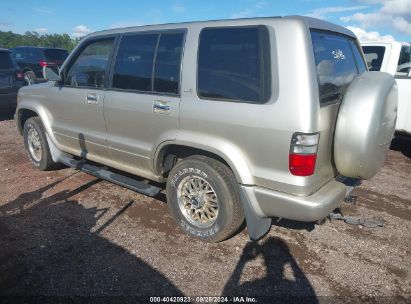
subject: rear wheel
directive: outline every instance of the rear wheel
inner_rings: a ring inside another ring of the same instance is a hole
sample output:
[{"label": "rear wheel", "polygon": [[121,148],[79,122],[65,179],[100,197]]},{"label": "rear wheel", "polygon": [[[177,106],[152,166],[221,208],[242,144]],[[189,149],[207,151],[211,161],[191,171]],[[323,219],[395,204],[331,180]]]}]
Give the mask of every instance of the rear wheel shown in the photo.
[{"label": "rear wheel", "polygon": [[230,169],[225,165],[213,159],[203,156],[193,156],[185,159],[178,163],[171,171],[167,183],[167,200],[170,212],[182,229],[188,234],[207,242],[216,242],[221,241],[233,235],[239,228],[244,221],[244,215],[239,196],[238,186],[234,176]]},{"label": "rear wheel", "polygon": [[50,170],[55,168],[57,164],[53,160],[50,151],[46,136],[43,126],[39,117],[32,117],[27,120],[24,125],[24,142],[27,154],[33,166],[38,169],[44,171]]}]

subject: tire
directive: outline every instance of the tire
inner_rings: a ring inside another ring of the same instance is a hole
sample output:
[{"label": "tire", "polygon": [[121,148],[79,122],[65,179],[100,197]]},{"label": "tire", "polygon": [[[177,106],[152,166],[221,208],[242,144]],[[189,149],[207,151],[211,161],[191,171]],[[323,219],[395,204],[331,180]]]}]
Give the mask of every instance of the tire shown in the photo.
[{"label": "tire", "polygon": [[[237,182],[231,170],[225,165],[213,159],[203,156],[191,156],[177,163],[170,172],[167,182],[166,192],[169,209],[171,214],[183,231],[192,236],[206,242],[218,242],[226,239],[233,235],[240,227],[244,221],[244,212],[241,205],[240,196]],[[194,196],[195,188],[193,184],[198,186],[204,190]],[[193,208],[185,210],[184,205]],[[203,214],[201,220],[199,214]],[[203,212],[200,210],[207,210]]]},{"label": "tire", "polygon": [[44,128],[39,117],[32,117],[27,120],[24,125],[23,135],[25,148],[29,158],[33,166],[39,170],[44,171],[52,170],[58,166],[52,159]]},{"label": "tire", "polygon": [[334,144],[334,159],[336,167],[340,174],[349,177],[367,179],[372,178],[384,164],[385,155],[388,149],[394,134],[396,120],[398,92],[395,80],[392,76],[386,73],[378,72],[365,72],[356,78],[349,86],[342,102],[340,108],[335,129]]},{"label": "tire", "polygon": [[24,78],[28,85],[35,84],[36,82],[36,76],[34,72],[32,71],[26,71],[24,74]]}]

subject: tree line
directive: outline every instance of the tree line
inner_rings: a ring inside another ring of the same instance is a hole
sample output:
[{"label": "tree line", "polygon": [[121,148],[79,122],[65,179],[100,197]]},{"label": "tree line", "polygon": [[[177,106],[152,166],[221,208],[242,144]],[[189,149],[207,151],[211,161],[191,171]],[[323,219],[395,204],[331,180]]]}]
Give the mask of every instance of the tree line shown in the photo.
[{"label": "tree line", "polygon": [[35,32],[28,31],[24,34],[19,34],[8,31],[9,32],[0,31],[0,47],[7,48],[11,48],[19,46],[36,46],[58,48],[62,48],[71,51],[77,44],[82,38],[73,38],[66,34],[46,34],[40,35],[39,33]]}]

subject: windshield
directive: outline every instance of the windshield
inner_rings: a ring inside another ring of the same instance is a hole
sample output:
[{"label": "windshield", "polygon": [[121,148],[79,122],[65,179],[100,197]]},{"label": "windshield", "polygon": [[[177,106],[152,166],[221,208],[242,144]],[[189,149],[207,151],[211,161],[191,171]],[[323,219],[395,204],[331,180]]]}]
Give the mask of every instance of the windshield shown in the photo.
[{"label": "windshield", "polygon": [[0,69],[10,69],[14,67],[14,65],[13,61],[11,57],[11,53],[10,52],[6,52],[2,51],[4,52],[0,52]]},{"label": "windshield", "polygon": [[314,51],[317,75],[319,85],[320,103],[334,102],[341,100],[343,94],[348,86],[357,75],[367,70],[363,58],[356,42],[353,38],[340,34],[318,31],[312,31],[311,34]]},{"label": "windshield", "polygon": [[59,63],[63,63],[64,61],[67,57],[68,56],[68,52],[66,50],[54,49],[47,49],[43,51],[47,61],[50,61]]}]

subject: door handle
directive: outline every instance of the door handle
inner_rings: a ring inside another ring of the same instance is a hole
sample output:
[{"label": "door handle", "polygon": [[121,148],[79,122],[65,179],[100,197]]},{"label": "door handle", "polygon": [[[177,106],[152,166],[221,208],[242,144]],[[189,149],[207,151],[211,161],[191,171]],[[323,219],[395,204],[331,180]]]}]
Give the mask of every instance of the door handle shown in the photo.
[{"label": "door handle", "polygon": [[86,99],[88,104],[98,104],[99,96],[97,94],[91,93],[92,94],[87,94],[87,95]]},{"label": "door handle", "polygon": [[165,101],[155,100],[153,104],[153,109],[154,113],[161,113],[165,114],[169,113],[171,108],[170,107],[169,102]]}]

